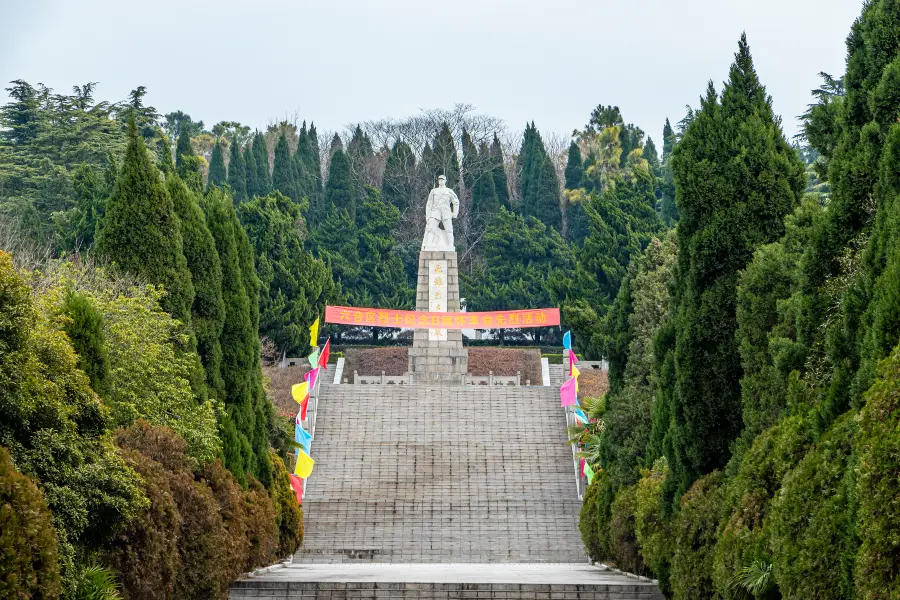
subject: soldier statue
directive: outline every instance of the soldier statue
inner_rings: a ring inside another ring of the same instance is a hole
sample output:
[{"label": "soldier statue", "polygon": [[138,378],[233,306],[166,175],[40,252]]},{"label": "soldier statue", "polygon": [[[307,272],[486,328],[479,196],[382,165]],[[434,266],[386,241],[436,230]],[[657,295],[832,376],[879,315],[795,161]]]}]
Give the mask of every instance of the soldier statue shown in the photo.
[{"label": "soldier statue", "polygon": [[[458,216],[460,202],[454,191],[446,186],[446,177],[442,174],[438,179],[438,187],[432,189],[428,197],[426,205],[426,227],[422,245],[422,251],[455,251],[452,220]],[[440,230],[439,225],[444,228]]]}]

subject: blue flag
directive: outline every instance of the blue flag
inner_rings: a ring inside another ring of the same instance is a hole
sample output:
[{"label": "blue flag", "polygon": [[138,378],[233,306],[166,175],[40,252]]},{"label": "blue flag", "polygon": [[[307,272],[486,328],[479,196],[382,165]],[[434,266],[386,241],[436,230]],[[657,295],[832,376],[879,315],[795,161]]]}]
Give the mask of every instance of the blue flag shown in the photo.
[{"label": "blue flag", "polygon": [[567,331],[563,336],[563,347],[568,350],[571,350],[571,331]]},{"label": "blue flag", "polygon": [[588,423],[588,419],[584,412],[579,408],[576,407],[574,411],[575,417],[577,419],[587,426]]},{"label": "blue flag", "polygon": [[295,441],[303,447],[307,454],[311,453],[310,452],[310,442],[312,438],[311,435],[298,424],[295,424]]}]

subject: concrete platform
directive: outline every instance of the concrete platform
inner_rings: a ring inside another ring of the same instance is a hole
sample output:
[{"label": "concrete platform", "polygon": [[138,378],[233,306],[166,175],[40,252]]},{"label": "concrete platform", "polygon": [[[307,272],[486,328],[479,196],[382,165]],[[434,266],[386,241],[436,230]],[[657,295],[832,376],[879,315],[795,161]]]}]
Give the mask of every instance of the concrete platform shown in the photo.
[{"label": "concrete platform", "polygon": [[231,590],[231,600],[241,600],[247,598],[277,598],[288,600],[307,598],[412,598],[511,599],[527,598],[545,600],[590,599],[623,600],[663,600],[655,584],[586,564],[500,564],[451,563],[431,564],[359,564],[295,564],[235,583]]}]

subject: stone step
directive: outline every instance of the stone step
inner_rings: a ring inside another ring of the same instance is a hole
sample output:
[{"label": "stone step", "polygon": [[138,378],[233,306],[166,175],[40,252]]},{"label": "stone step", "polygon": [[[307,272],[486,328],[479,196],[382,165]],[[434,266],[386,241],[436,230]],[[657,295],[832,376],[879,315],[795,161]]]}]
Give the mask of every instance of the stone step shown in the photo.
[{"label": "stone step", "polygon": [[628,577],[589,564],[418,564],[294,565],[279,569],[236,583],[231,590],[230,600],[257,598],[293,600],[318,598],[367,599],[488,599],[511,600],[527,599],[538,600],[662,600],[663,596],[652,582]]},{"label": "stone step", "polygon": [[304,545],[294,558],[295,563],[385,563],[396,562],[421,563],[586,562],[578,529],[579,503],[558,391],[552,388],[453,387],[430,384],[415,384],[407,386],[349,385],[321,387],[313,452],[315,471],[307,483],[304,504],[306,535]]}]

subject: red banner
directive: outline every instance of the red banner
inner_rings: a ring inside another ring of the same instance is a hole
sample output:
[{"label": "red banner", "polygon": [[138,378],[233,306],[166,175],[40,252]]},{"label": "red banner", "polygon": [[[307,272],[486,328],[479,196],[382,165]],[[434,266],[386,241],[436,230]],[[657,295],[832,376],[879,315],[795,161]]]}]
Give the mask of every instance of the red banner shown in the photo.
[{"label": "red banner", "polygon": [[360,308],[337,306],[326,306],[325,323],[379,327],[430,329],[438,328],[460,329],[531,328],[535,327],[556,326],[560,324],[559,308],[507,311],[477,312],[427,312],[369,308]]}]

